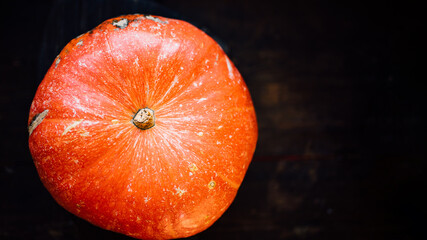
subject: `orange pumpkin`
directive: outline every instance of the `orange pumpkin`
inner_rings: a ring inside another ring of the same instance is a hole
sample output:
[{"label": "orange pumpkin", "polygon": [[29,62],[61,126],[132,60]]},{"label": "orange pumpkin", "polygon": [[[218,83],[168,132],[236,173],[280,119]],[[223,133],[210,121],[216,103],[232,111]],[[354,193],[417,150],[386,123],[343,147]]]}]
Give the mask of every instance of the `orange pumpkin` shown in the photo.
[{"label": "orange pumpkin", "polygon": [[183,21],[147,15],[128,15],[108,20],[91,31],[72,40],[54,61],[37,91],[31,106],[29,118],[29,147],[41,180],[56,201],[67,210],[99,227],[143,239],[165,239],[191,236],[206,229],[216,221],[231,204],[243,179],[254,152],[257,138],[257,126],[254,108],[247,87],[238,71],[217,43],[200,30],[190,24]]}]

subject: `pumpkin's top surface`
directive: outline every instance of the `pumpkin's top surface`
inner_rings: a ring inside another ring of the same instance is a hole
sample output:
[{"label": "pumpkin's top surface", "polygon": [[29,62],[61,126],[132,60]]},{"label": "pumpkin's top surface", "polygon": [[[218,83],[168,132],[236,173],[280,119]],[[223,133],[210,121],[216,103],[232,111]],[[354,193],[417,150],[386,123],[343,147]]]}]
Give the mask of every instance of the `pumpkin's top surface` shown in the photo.
[{"label": "pumpkin's top surface", "polygon": [[[257,128],[254,109],[247,87],[238,71],[216,42],[200,30],[185,22],[166,18],[140,15],[129,15],[108,20],[91,31],[72,40],[57,57],[39,87],[31,107],[29,119],[30,149],[41,180],[57,202],[69,211],[101,227],[139,238],[174,238],[192,235],[205,229],[223,214],[234,198],[252,158],[257,138]],[[152,126],[144,128],[138,127],[134,120],[146,121],[144,117],[151,116]]]}]

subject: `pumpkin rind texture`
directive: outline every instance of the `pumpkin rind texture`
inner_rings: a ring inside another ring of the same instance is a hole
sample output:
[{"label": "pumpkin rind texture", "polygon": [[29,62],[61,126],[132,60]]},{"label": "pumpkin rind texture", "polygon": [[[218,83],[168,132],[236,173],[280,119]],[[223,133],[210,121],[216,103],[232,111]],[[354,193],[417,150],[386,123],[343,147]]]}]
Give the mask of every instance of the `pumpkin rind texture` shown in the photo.
[{"label": "pumpkin rind texture", "polygon": [[[186,237],[199,233],[210,226],[223,214],[233,201],[253,156],[257,139],[257,122],[250,94],[239,72],[217,43],[203,32],[187,22],[155,16],[135,14],[123,16],[105,21],[93,30],[74,39],[57,56],[37,90],[29,113],[29,147],[41,180],[55,200],[68,211],[100,227],[141,239],[166,239]],[[146,108],[154,111],[155,126],[143,130],[133,124],[132,119],[139,110]]]}]

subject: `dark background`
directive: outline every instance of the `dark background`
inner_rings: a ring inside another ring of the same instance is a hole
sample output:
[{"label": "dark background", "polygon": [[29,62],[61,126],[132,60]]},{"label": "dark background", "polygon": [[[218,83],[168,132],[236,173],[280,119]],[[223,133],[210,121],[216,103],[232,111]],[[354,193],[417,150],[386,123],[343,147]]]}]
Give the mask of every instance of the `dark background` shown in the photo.
[{"label": "dark background", "polygon": [[0,144],[1,212],[0,239],[131,239],[124,236],[100,229],[68,213],[56,204],[39,180],[28,149],[27,121],[29,108],[37,87],[54,58],[69,40],[89,30],[108,18],[130,13],[154,14],[183,19],[201,28],[220,42],[243,76],[252,94],[259,122],[259,139],[255,156],[235,201],[222,218],[206,231],[190,239],[422,239],[426,237],[425,220],[427,198],[421,194],[427,190],[424,172],[426,168],[424,105],[425,91],[422,84],[427,78],[421,73],[421,50],[426,42],[420,37],[425,28],[422,8],[407,1],[398,2],[386,1],[341,1],[337,2],[315,1],[196,1],[127,1],[71,1],[59,0],[54,1],[2,1],[0,59]]}]

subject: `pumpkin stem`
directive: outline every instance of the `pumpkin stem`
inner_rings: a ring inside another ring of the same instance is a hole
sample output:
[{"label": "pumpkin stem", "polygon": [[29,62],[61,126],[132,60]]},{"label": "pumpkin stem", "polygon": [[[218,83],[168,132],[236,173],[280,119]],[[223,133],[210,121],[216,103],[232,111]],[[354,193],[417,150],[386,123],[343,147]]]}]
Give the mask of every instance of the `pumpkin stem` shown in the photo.
[{"label": "pumpkin stem", "polygon": [[152,109],[145,107],[147,108],[139,109],[138,111],[134,116],[132,120],[132,123],[137,127],[142,130],[146,130],[155,126],[155,119],[154,112]]}]

